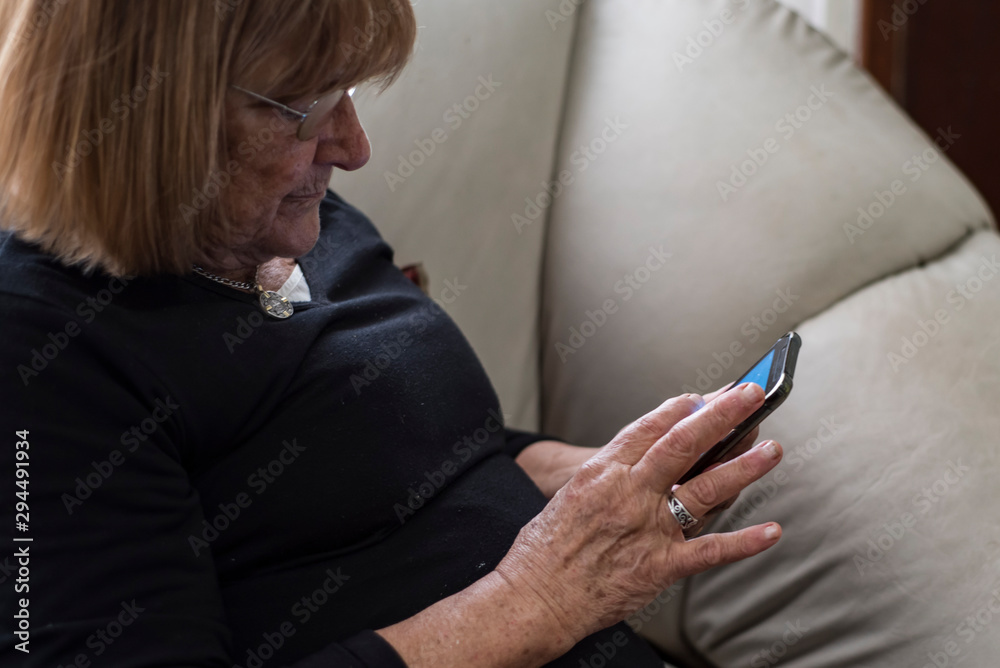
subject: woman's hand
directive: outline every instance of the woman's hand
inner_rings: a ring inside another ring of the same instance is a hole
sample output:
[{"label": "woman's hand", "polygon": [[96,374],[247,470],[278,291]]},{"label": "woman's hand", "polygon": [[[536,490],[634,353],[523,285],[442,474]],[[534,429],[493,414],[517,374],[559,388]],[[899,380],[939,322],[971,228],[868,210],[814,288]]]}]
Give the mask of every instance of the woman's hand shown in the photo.
[{"label": "woman's hand", "polygon": [[412,668],[457,668],[472,665],[488,668],[540,667],[563,654],[587,635],[627,618],[680,578],[757,554],[778,542],[781,527],[774,523],[686,540],[666,501],[670,492],[698,519],[773,468],[781,458],[780,446],[768,442],[675,488],[674,482],[707,450],[763,403],[763,391],[756,385],[723,393],[708,403],[696,394],[674,398],[621,431],[609,444],[592,454],[536,518],[522,529],[510,551],[494,570],[467,588],[440,601],[412,617],[378,631]]},{"label": "woman's hand", "polygon": [[776,544],[781,532],[777,524],[759,525],[728,534],[714,534],[687,541],[668,506],[666,497],[671,491],[697,519],[702,517],[772,469],[781,458],[781,446],[768,442],[675,488],[674,484],[696,459],[764,403],[761,387],[750,384],[722,394],[709,403],[694,394],[672,399],[620,432],[613,441],[588,460],[537,518],[523,528],[511,549],[495,570],[515,588],[548,609],[560,631],[578,640],[595,631],[621,621],[679,579],[724,564],[747,558]]}]

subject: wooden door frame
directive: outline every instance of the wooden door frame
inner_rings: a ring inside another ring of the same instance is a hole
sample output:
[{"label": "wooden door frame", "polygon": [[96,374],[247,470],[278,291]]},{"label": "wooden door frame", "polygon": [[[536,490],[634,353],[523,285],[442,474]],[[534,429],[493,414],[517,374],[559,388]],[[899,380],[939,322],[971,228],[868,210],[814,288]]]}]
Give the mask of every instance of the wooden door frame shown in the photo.
[{"label": "wooden door frame", "polygon": [[860,65],[871,73],[876,80],[904,107],[906,101],[908,20],[908,16],[897,5],[897,0],[863,0],[862,3],[858,58]]}]

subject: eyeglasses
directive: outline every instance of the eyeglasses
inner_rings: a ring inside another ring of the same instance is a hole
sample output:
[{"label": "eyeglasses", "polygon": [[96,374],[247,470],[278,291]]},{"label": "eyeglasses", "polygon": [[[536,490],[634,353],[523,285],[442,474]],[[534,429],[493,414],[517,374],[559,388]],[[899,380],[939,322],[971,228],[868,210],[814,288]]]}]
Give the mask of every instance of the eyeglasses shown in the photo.
[{"label": "eyeglasses", "polygon": [[349,97],[354,93],[354,87],[349,90],[339,89],[317,99],[304,111],[300,111],[236,85],[232,85],[232,87],[257,99],[278,108],[288,119],[300,121],[297,136],[299,140],[304,141],[310,140],[318,135],[321,123],[327,116],[341,101],[345,95]]}]

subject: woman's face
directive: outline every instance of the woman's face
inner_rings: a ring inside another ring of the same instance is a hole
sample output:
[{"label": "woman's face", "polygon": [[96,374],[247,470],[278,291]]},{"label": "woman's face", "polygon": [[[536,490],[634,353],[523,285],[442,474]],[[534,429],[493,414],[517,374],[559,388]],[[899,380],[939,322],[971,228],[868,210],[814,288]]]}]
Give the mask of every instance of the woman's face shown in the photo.
[{"label": "woman's face", "polygon": [[[227,95],[227,113],[228,163],[219,167],[231,177],[231,183],[222,189],[222,196],[231,216],[234,234],[231,246],[219,260],[233,269],[258,265],[275,257],[292,258],[306,254],[317,241],[319,232],[319,204],[325,193],[333,170],[337,168],[349,171],[362,167],[370,158],[370,144],[348,94],[320,123],[318,136],[305,142],[297,139],[298,121],[282,116],[274,107],[232,88]],[[307,109],[313,100],[298,100],[287,105],[294,109]]]}]

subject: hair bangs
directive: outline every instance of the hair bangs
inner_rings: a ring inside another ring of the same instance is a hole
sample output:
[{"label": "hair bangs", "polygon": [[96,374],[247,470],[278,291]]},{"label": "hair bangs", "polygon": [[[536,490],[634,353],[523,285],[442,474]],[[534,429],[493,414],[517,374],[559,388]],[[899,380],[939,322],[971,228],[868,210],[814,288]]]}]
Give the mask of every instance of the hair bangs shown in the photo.
[{"label": "hair bangs", "polygon": [[409,0],[313,0],[293,3],[257,3],[248,16],[244,33],[259,35],[260,39],[246,40],[248,50],[234,58],[234,65],[240,69],[233,76],[238,79],[248,76],[268,80],[268,88],[260,93],[276,99],[291,100],[340,88],[349,88],[369,81],[384,89],[395,80],[409,59],[415,39],[416,26]]}]

